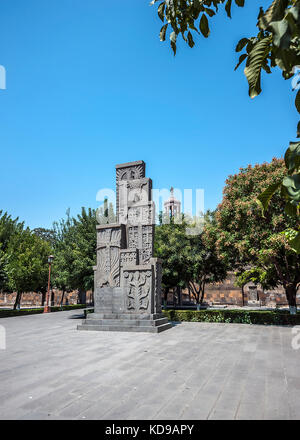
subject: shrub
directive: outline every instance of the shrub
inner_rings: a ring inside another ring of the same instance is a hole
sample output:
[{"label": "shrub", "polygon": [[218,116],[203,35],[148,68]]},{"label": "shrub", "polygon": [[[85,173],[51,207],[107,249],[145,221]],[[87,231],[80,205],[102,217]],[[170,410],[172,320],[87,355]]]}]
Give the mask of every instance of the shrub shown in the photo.
[{"label": "shrub", "polygon": [[[43,313],[44,309],[45,308],[29,308],[27,309],[16,310],[6,309],[0,309],[0,318],[4,318],[8,317],[19,316],[35,314],[39,314]],[[59,306],[52,306],[51,308],[51,312],[64,311],[69,310],[86,308],[86,305],[81,304],[78,304],[74,305],[66,305],[61,307]]]},{"label": "shrub", "polygon": [[296,315],[290,315],[288,311],[282,311],[278,310],[274,311],[269,311],[261,310],[257,311],[249,310],[202,310],[198,311],[184,310],[165,310],[163,312],[167,318],[171,321],[202,322],[238,323],[250,324],[273,325],[290,325],[292,326],[300,324],[300,312]]}]

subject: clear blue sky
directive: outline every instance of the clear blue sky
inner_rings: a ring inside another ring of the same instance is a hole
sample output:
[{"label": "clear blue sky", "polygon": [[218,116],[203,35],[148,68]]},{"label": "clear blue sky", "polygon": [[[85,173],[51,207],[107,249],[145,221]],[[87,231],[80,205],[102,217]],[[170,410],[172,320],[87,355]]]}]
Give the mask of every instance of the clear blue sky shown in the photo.
[{"label": "clear blue sky", "polygon": [[230,174],[238,172],[239,167],[271,160],[273,156],[282,156],[289,141],[294,139],[297,118],[290,81],[284,81],[279,71],[271,75],[263,75],[263,93],[254,100],[250,100],[246,81],[242,69],[234,73],[237,56],[234,51],[235,45],[241,37],[256,34],[256,19],[260,5],[268,5],[271,0],[246,0],[247,8],[233,7],[233,20],[226,19],[223,13],[211,20],[211,35],[209,39],[197,38],[197,47],[191,49],[180,42],[176,58],[172,55],[169,44],[160,42],[158,36],[161,25],[154,7],[149,6],[149,0],[7,0],[0,3],[0,64],[7,69],[7,90],[0,90],[0,146],[1,150],[0,197],[0,208],[23,220],[31,227],[50,227],[53,221],[63,217],[68,206],[73,214],[79,212],[81,206],[97,207],[96,194],[99,189],[113,186],[115,177],[114,164],[143,159],[147,164],[147,175],[153,177],[155,188],[205,188],[205,208],[213,209],[221,200],[225,179]]}]

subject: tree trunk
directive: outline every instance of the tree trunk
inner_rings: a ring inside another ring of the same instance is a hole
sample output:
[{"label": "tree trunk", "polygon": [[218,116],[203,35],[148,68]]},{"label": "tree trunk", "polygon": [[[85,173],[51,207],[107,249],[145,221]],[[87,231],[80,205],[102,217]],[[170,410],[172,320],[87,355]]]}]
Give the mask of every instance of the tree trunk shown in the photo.
[{"label": "tree trunk", "polygon": [[202,305],[203,303],[205,291],[205,283],[203,283],[203,285],[201,287],[201,293],[200,304]]},{"label": "tree trunk", "polygon": [[201,297],[200,295],[201,289],[200,286],[198,292],[196,289],[196,298],[197,310],[198,312],[201,308]]},{"label": "tree trunk", "polygon": [[244,286],[243,284],[241,291],[242,291],[242,305],[244,308],[245,302],[244,287]]},{"label": "tree trunk", "polygon": [[166,287],[164,290],[164,309],[166,309],[167,305],[167,299],[169,291],[169,287]]},{"label": "tree trunk", "polygon": [[174,307],[177,306],[177,291],[174,286],[172,290],[173,294],[173,305]]},{"label": "tree trunk", "polygon": [[63,289],[60,301],[60,308],[63,304],[65,292],[65,289]]},{"label": "tree trunk", "polygon": [[41,307],[44,307],[46,296],[46,292],[42,291],[41,293],[42,297],[41,302]]},{"label": "tree trunk", "polygon": [[55,290],[51,289],[51,303],[50,301],[51,306],[54,306],[54,298],[55,300],[54,295],[54,291]]},{"label": "tree trunk", "polygon": [[296,299],[297,289],[295,285],[291,284],[285,287],[285,290],[288,303],[289,304],[290,314],[294,314],[293,315],[297,313],[297,308]]},{"label": "tree trunk", "polygon": [[198,311],[200,308],[200,295],[201,287],[197,290],[196,286],[194,282],[190,282],[191,291],[194,298],[196,302],[197,308]]},{"label": "tree trunk", "polygon": [[21,300],[22,293],[18,292],[17,291],[14,305],[13,310],[16,310],[18,307],[18,309],[20,308]]},{"label": "tree trunk", "polygon": [[182,306],[182,300],[181,291],[181,287],[179,286],[177,286],[177,291],[178,301],[178,305],[181,306]]},{"label": "tree trunk", "polygon": [[167,302],[167,299],[169,291],[169,287],[166,287],[164,291],[164,301]]}]

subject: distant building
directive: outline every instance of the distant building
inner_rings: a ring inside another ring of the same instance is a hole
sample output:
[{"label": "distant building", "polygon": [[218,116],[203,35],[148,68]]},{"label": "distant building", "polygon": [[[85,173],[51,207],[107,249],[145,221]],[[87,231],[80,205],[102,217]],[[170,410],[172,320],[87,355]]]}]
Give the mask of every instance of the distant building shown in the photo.
[{"label": "distant building", "polygon": [[166,215],[170,217],[175,217],[181,213],[181,202],[174,197],[174,189],[175,188],[171,187],[170,192],[170,198],[164,202],[164,206],[165,214]]}]

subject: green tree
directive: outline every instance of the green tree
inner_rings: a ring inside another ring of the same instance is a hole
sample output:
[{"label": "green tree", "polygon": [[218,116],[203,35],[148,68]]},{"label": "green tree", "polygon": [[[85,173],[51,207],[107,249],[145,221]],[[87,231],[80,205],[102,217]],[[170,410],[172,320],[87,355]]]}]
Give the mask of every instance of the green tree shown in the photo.
[{"label": "green tree", "polygon": [[18,233],[13,235],[10,240],[7,248],[8,262],[7,266],[8,282],[10,289],[17,292],[14,308],[15,309],[20,305],[22,293],[32,291],[38,291],[41,285],[47,285],[48,277],[48,269],[47,258],[51,251],[51,245],[37,236],[28,229],[25,229]]},{"label": "green tree", "polygon": [[9,245],[11,238],[16,234],[23,230],[24,225],[21,221],[20,223],[18,218],[12,219],[10,215],[6,212],[0,211],[0,291],[9,290],[8,279],[8,260],[7,249]]},{"label": "green tree", "polygon": [[205,217],[205,226],[202,233],[194,236],[193,235],[189,236],[189,243],[185,251],[186,257],[187,273],[186,275],[189,288],[196,301],[197,304],[202,304],[204,299],[206,284],[220,282],[226,278],[227,274],[227,267],[224,259],[220,258],[217,253],[215,244],[216,242],[216,233],[214,213],[208,212]]},{"label": "green tree", "polygon": [[[56,240],[55,232],[54,229],[36,228],[32,230],[32,232],[43,240],[49,243],[52,248],[54,248]],[[38,292],[41,293],[41,306],[44,306],[47,290],[47,285],[43,284],[38,288]],[[51,282],[53,279],[53,274],[51,277]],[[52,297],[53,295],[53,290],[52,292]],[[53,273],[53,268],[52,271]]]},{"label": "green tree", "polygon": [[[170,44],[175,56],[176,53],[178,36],[181,35],[182,39],[192,48],[195,44],[194,39],[195,32],[207,38],[210,34],[209,23],[209,18],[213,17],[218,11],[220,5],[225,4],[225,9],[228,17],[231,18],[231,12],[232,0],[153,0],[149,3],[153,5],[160,1],[157,11],[159,17],[163,23],[162,27],[159,34],[160,41],[165,41],[168,31],[169,33]],[[235,0],[236,5],[241,7],[245,5],[245,0]]]},{"label": "green tree", "polygon": [[12,219],[10,215],[6,212],[4,212],[0,210],[0,249],[4,252],[6,252],[9,243],[12,236],[22,231],[24,227],[24,223],[23,222],[19,222],[19,218],[13,219]]},{"label": "green tree", "polygon": [[239,173],[228,178],[223,192],[224,196],[222,202],[218,207],[216,214],[216,245],[218,253],[227,264],[242,274],[247,266],[259,269],[257,281],[266,286],[272,287],[279,285],[284,287],[291,312],[295,311],[296,303],[296,295],[300,280],[300,256],[292,249],[284,232],[287,226],[293,229],[296,225],[297,219],[284,211],[284,201],[278,189],[270,203],[269,209],[263,218],[256,202],[256,198],[266,185],[271,185],[282,177],[285,173],[284,160],[274,159],[271,162],[240,169]]},{"label": "green tree", "polygon": [[223,260],[218,257],[215,247],[215,241],[216,237],[213,234],[215,230],[210,228],[210,224],[213,224],[213,213],[206,213],[206,227],[202,233],[191,234],[191,230],[196,227],[196,223],[190,222],[183,215],[181,220],[172,218],[167,223],[160,215],[160,225],[156,227],[155,250],[155,256],[163,260],[163,274],[162,281],[164,292],[164,298],[166,301],[169,290],[176,287],[187,287],[195,299],[197,304],[201,304],[203,302],[206,284],[224,280],[226,277],[226,266]]},{"label": "green tree", "polygon": [[33,233],[38,236],[45,241],[49,242],[52,247],[56,246],[55,245],[56,236],[55,235],[55,231],[52,229],[39,228],[35,228],[34,230],[33,228]]},{"label": "green tree", "polygon": [[74,236],[75,240],[73,250],[73,260],[71,276],[71,284],[74,288],[76,285],[79,290],[79,300],[81,300],[81,293],[85,297],[86,290],[93,290],[94,282],[94,274],[93,267],[96,263],[96,211],[90,208],[86,209],[82,208],[81,214],[74,218]]},{"label": "green tree", "polygon": [[164,300],[166,301],[170,289],[177,287],[185,287],[187,283],[186,278],[186,252],[185,250],[189,243],[189,241],[186,232],[187,223],[183,220],[181,224],[175,223],[173,218],[171,218],[169,223],[163,222],[163,217],[161,213],[160,218],[160,224],[156,226],[154,250],[155,257],[163,259],[163,264],[162,285],[164,293]]},{"label": "green tree", "polygon": [[85,301],[85,294],[87,290],[93,289],[94,279],[94,274],[93,267],[96,263],[96,211],[91,209],[82,208],[81,214],[72,219],[67,211],[67,219],[54,224],[54,228],[56,233],[56,244],[54,249],[55,257],[53,265],[54,279],[54,284],[64,292],[78,289],[78,301],[81,303]]},{"label": "green tree", "polygon": [[74,240],[74,224],[73,220],[70,216],[70,210],[67,210],[66,214],[66,218],[54,223],[53,227],[55,234],[54,257],[53,266],[53,283],[56,288],[60,289],[62,293],[60,301],[60,305],[63,304],[65,293],[72,291],[71,273],[72,269],[73,256],[72,252]]},{"label": "green tree", "polygon": [[8,263],[7,256],[0,248],[0,291],[7,289],[8,285]]}]

